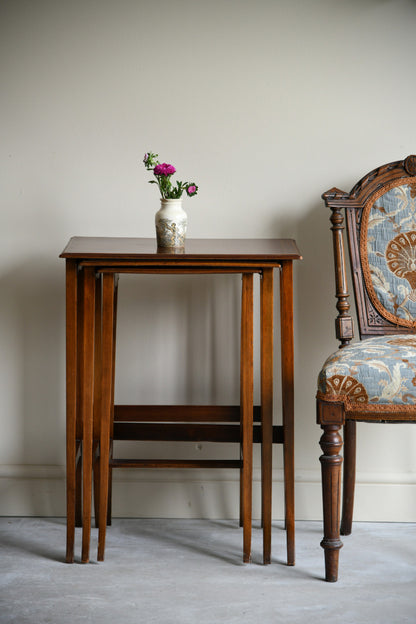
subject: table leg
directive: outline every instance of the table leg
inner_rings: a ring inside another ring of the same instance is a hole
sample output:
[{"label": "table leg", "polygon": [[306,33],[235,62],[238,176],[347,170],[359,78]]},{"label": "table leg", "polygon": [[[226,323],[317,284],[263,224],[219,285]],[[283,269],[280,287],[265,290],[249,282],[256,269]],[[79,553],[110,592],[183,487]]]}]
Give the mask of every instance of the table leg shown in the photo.
[{"label": "table leg", "polygon": [[78,269],[77,284],[77,334],[76,338],[77,342],[77,371],[76,376],[77,380],[76,387],[77,398],[76,421],[76,437],[77,447],[76,470],[76,479],[75,524],[76,527],[82,527],[82,485],[83,445],[82,439],[83,435],[82,431],[83,427],[81,411],[81,358],[83,337],[82,333],[84,309],[83,303],[84,289],[84,271]]},{"label": "table leg", "polygon": [[83,519],[82,542],[82,553],[81,560],[84,564],[89,561],[89,555],[91,524],[92,482],[92,463],[93,429],[94,369],[94,325],[95,303],[95,273],[92,267],[84,267],[83,294],[82,348],[80,355],[80,385],[81,391],[80,404],[82,423],[83,487]]},{"label": "table leg", "polygon": [[102,408],[101,403],[101,391],[102,349],[102,295],[101,291],[102,279],[101,274],[97,274],[95,285],[95,330],[94,353],[94,402],[93,425],[93,477],[94,509],[95,525],[98,529],[99,507],[99,494],[100,472],[99,447],[100,426],[101,412]]},{"label": "table leg", "polygon": [[[113,342],[112,365],[112,383],[111,404],[110,437],[110,443],[109,458],[111,462],[113,455],[114,422],[114,403],[115,381],[116,344],[117,322],[118,294],[118,286],[119,278],[118,274],[114,274],[114,287],[113,310]],[[109,464],[108,485],[107,523],[107,526],[110,526],[112,522],[112,466]]]},{"label": "table leg", "polygon": [[[75,509],[75,527],[82,527],[82,440],[82,433],[78,434],[77,435],[77,448],[76,471],[76,486]],[[77,428],[82,429],[82,423],[78,423]]]},{"label": "table leg", "polygon": [[240,404],[243,435],[242,446],[242,457],[243,465],[242,476],[243,480],[242,495],[243,527],[243,561],[246,563],[250,562],[251,556],[252,503],[252,470],[253,448],[253,274],[243,274],[242,279],[241,339],[240,368]]},{"label": "table leg", "polygon": [[273,429],[273,268],[263,270],[260,288],[261,341],[261,412],[262,434],[261,454],[262,506],[263,541],[263,563],[268,565],[271,561],[271,535],[272,513],[272,451]]},{"label": "table leg", "polygon": [[77,271],[77,262],[67,259],[66,264],[66,487],[67,509],[67,531],[66,560],[69,564],[74,562],[75,523],[76,519],[76,458],[77,454],[76,439],[77,399]]},{"label": "table leg", "polygon": [[295,513],[294,508],[295,504],[294,495],[294,347],[293,324],[293,265],[291,260],[284,260],[281,265],[280,295],[281,307],[281,358],[282,392],[283,425],[284,431],[284,479],[285,501],[285,518],[287,545],[287,565],[295,565]]},{"label": "table leg", "polygon": [[113,399],[114,337],[114,275],[109,273],[103,273],[103,304],[102,327],[102,363],[101,386],[101,409],[100,432],[100,467],[99,472],[100,478],[98,536],[98,560],[103,562],[104,558],[108,503],[109,471],[110,431]]}]

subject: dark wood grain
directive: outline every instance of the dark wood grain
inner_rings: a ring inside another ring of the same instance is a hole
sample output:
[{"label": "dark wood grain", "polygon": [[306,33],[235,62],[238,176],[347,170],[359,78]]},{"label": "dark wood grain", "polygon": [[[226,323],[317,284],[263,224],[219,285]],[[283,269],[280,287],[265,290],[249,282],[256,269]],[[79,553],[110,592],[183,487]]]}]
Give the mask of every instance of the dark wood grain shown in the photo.
[{"label": "dark wood grain", "polygon": [[345,269],[343,232],[344,228],[342,211],[345,211],[348,232],[349,252],[352,271],[357,316],[361,338],[378,335],[405,333],[414,333],[414,328],[399,326],[383,317],[373,306],[367,292],[363,275],[360,253],[361,217],[365,206],[385,189],[389,189],[394,185],[400,186],[405,179],[412,184],[411,175],[416,180],[415,174],[410,174],[405,165],[406,161],[411,164],[416,157],[411,156],[406,159],[389,163],[373,170],[367,174],[348,192],[333,188],[323,193],[322,197],[332,212],[331,216],[335,265],[337,306],[339,313],[337,321],[337,336],[343,344],[347,344],[353,336],[351,318],[348,313],[349,308],[348,299],[349,295]]},{"label": "dark wood grain", "polygon": [[80,356],[80,370],[81,398],[80,402],[83,439],[82,445],[83,459],[83,510],[82,543],[82,562],[86,564],[89,560],[89,555],[91,524],[92,478],[93,419],[94,395],[94,331],[95,309],[95,275],[93,269],[87,269],[85,273],[83,300],[83,313],[82,342],[83,346]]},{"label": "dark wood grain", "polygon": [[[227,406],[221,405],[114,405],[114,421],[156,422],[240,422],[240,405]],[[260,423],[260,418],[261,406],[254,406],[253,411],[253,420]]]},{"label": "dark wood grain", "polygon": [[243,557],[243,561],[247,563],[251,561],[251,537],[252,515],[252,473],[253,451],[253,274],[243,274],[242,291],[241,318],[240,374],[240,396],[242,431],[242,491]]},{"label": "dark wood grain", "polygon": [[339,425],[321,425],[324,431],[321,438],[320,443],[323,453],[320,458],[322,469],[323,501],[324,517],[324,537],[321,543],[325,553],[326,573],[326,580],[329,582],[335,582],[338,577],[338,569],[339,551],[342,546],[339,534],[341,473],[342,458],[339,453],[342,447],[342,440],[338,433],[339,429]]},{"label": "dark wood grain", "polygon": [[285,442],[283,450],[284,460],[285,507],[285,518],[287,537],[287,559],[288,565],[295,565],[295,489],[294,430],[294,358],[293,303],[293,263],[288,261],[282,261],[280,288],[286,294],[280,299],[281,319],[281,365],[283,422]]},{"label": "dark wood grain", "polygon": [[155,261],[157,259],[173,260],[178,263],[190,260],[228,260],[233,259],[237,262],[243,260],[259,260],[265,262],[278,262],[282,259],[300,259],[301,255],[294,240],[290,239],[187,239],[184,252],[176,253],[158,252],[155,240],[142,238],[92,237],[72,237],[60,256],[61,258],[86,259],[90,258],[99,259],[138,259]]},{"label": "dark wood grain", "polygon": [[112,459],[110,463],[113,468],[176,468],[209,469],[213,468],[220,469],[232,469],[239,468],[241,464],[241,460],[190,460],[156,459]]},{"label": "dark wood grain", "polygon": [[104,274],[103,279],[103,287],[102,348],[102,367],[100,385],[101,402],[100,455],[99,514],[98,553],[97,558],[99,562],[104,560],[108,502],[109,462],[111,424],[113,405],[113,378],[114,362],[113,357],[114,349],[113,345],[114,337],[114,299],[115,291],[113,274]]},{"label": "dark wood grain", "polygon": [[343,456],[344,460],[343,464],[344,468],[343,477],[343,495],[342,516],[340,530],[340,535],[350,535],[352,530],[355,486],[356,462],[356,422],[353,420],[346,420],[344,427],[344,445]]},{"label": "dark wood grain", "polygon": [[[68,504],[68,536],[67,559],[73,561],[74,510],[83,527],[82,561],[88,561],[91,523],[91,470],[94,465],[94,489],[96,516],[99,531],[98,544],[98,561],[104,558],[106,525],[111,524],[112,468],[144,467],[187,467],[238,468],[241,476],[241,519],[243,527],[243,560],[249,562],[251,557],[252,487],[252,465],[253,443],[262,443],[262,507],[264,534],[264,563],[271,561],[271,443],[293,444],[290,416],[293,376],[286,374],[284,385],[288,393],[282,409],[286,412],[283,425],[273,425],[273,269],[281,269],[285,277],[281,283],[280,299],[285,299],[287,290],[290,301],[283,309],[285,320],[281,328],[289,333],[285,349],[286,358],[293,345],[292,274],[292,261],[301,257],[294,240],[288,239],[220,239],[188,240],[183,253],[168,253],[157,250],[154,239],[127,238],[73,237],[60,256],[67,261],[68,280],[67,309],[67,355],[68,420],[67,451],[69,459]],[[240,273],[242,277],[241,337],[240,373],[241,393],[240,406],[114,406],[117,287],[118,273],[190,274]],[[113,440],[146,440],[240,442],[240,458],[221,460],[126,459],[113,457]],[[259,273],[261,280],[261,376],[262,380],[261,405],[253,406],[253,277]],[[288,530],[288,564],[293,563],[292,511],[285,517]],[[292,510],[291,493],[295,485],[286,481],[294,478],[293,470],[285,469],[286,506]],[[76,434],[76,469],[74,478],[74,427]],[[286,457],[293,458],[293,451],[287,450]],[[82,508],[80,502],[81,475],[82,479]]]},{"label": "dark wood grain", "polygon": [[77,462],[76,432],[77,410],[77,296],[77,265],[73,260],[66,263],[66,368],[67,372],[66,381],[66,434],[67,444],[66,448],[67,484],[67,540],[66,561],[70,563],[74,562],[74,549],[76,514],[76,496],[77,480],[76,476]]},{"label": "dark wood grain", "polygon": [[263,564],[271,564],[272,493],[272,441],[273,419],[273,316],[274,309],[273,302],[273,269],[268,268],[263,271],[260,287],[260,353],[261,399],[262,445],[261,449],[262,489],[262,514],[263,536]]}]

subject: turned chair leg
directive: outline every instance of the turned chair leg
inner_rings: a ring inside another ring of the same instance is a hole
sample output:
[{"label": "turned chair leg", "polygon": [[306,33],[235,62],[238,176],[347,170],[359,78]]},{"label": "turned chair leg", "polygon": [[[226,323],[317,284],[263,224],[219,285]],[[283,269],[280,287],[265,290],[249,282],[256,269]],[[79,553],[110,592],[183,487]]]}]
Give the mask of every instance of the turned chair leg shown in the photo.
[{"label": "turned chair leg", "polygon": [[324,537],[321,544],[325,552],[325,581],[334,582],[338,580],[338,569],[339,551],[342,546],[340,538],[340,502],[341,472],[342,458],[339,454],[342,447],[342,440],[339,434],[340,425],[321,425],[324,432],[321,438],[320,443],[323,453],[320,459],[322,470],[322,481],[324,524]]},{"label": "turned chair leg", "polygon": [[346,421],[344,428],[344,448],[343,487],[343,501],[340,533],[345,536],[351,534],[352,527],[354,500],[356,465],[356,421]]}]

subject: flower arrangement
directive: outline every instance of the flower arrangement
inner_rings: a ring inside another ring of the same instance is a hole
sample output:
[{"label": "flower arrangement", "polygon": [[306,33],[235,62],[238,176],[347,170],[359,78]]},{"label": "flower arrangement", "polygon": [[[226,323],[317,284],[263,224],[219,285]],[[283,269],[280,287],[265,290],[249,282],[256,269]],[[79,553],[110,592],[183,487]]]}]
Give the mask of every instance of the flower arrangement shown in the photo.
[{"label": "flower arrangement", "polygon": [[177,171],[173,165],[166,163],[160,163],[158,159],[158,155],[151,152],[145,154],[143,161],[145,166],[148,171],[152,171],[156,179],[149,181],[149,183],[158,185],[162,199],[180,199],[184,190],[185,190],[188,196],[192,197],[197,194],[198,186],[193,182],[185,182],[177,181],[175,186],[171,181],[171,177]]}]

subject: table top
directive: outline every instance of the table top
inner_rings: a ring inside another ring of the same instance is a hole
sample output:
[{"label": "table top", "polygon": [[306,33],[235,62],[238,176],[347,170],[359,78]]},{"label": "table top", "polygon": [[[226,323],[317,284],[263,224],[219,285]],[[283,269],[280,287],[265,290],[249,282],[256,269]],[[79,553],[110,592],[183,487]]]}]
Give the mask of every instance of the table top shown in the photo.
[{"label": "table top", "polygon": [[184,250],[161,250],[157,248],[156,240],[151,238],[97,237],[72,237],[60,255],[61,258],[80,260],[84,259],[111,260],[141,260],[155,262],[162,260],[174,260],[179,263],[183,261],[226,260],[244,260],[271,263],[283,260],[292,260],[303,259],[294,240],[288,239],[187,239]]}]

